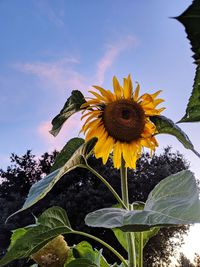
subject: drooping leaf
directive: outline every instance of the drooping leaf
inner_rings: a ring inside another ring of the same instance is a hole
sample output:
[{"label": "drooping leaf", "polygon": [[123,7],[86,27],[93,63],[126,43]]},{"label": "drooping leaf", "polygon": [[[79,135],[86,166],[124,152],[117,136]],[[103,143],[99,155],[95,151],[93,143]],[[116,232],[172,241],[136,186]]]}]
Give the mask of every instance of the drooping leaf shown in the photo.
[{"label": "drooping leaf", "polygon": [[158,227],[182,225],[185,224],[200,223],[200,207],[199,192],[193,173],[187,170],[171,175],[164,179],[153,189],[149,195],[143,211],[139,210],[130,211],[123,209],[111,208],[107,208],[95,211],[87,215],[85,221],[87,225],[95,227],[114,228],[119,228],[124,231],[131,231],[136,232],[149,230],[153,227]]},{"label": "drooping leaf", "polygon": [[70,139],[60,152],[56,157],[55,161],[52,167],[51,168],[51,172],[55,171],[57,169],[62,167],[70,158],[77,149],[84,143],[84,139],[80,138],[74,138]]},{"label": "drooping leaf", "polygon": [[191,48],[194,53],[194,55],[193,56],[197,65],[194,83],[192,93],[187,106],[186,113],[182,119],[178,122],[191,122],[200,121],[200,0],[194,0],[192,4],[178,17],[176,19],[184,25],[187,36],[190,41],[192,47]]},{"label": "drooping leaf", "polygon": [[155,124],[159,134],[169,134],[174,136],[182,143],[185,148],[189,149],[195,153],[199,158],[200,156],[200,154],[195,150],[193,145],[188,136],[182,131],[180,127],[176,125],[173,121],[164,116],[153,116],[149,119]]},{"label": "drooping leaf", "polygon": [[52,121],[52,130],[49,132],[53,135],[56,136],[59,132],[61,129],[63,125],[69,117],[80,110],[81,105],[85,103],[86,101],[83,95],[80,91],[76,90],[75,90],[73,91],[72,91],[71,95],[67,100],[60,112]]},{"label": "drooping leaf", "polygon": [[66,265],[64,266],[67,267],[99,267],[99,266],[87,259],[76,259],[72,261]]},{"label": "drooping leaf", "polygon": [[[65,163],[63,167],[54,171],[39,181],[34,184],[33,185],[30,189],[29,193],[25,202],[22,208],[16,212],[9,216],[7,220],[12,216],[22,211],[27,209],[36,203],[43,198],[64,175],[74,169],[79,167],[83,167],[84,169],[86,161],[92,150],[97,140],[96,138],[93,138],[80,146],[73,154],[71,149],[70,153],[72,154],[68,161]],[[76,147],[75,145],[74,150]]]},{"label": "drooping leaf", "polygon": [[46,210],[38,219],[36,225],[26,228],[26,232],[20,235],[19,231],[16,238],[16,231],[15,234],[14,242],[12,242],[6,254],[0,261],[0,266],[3,266],[12,261],[16,259],[25,258],[29,257],[40,249],[45,245],[51,240],[61,234],[65,234],[73,232],[72,230],[65,210],[59,207],[53,207]]}]

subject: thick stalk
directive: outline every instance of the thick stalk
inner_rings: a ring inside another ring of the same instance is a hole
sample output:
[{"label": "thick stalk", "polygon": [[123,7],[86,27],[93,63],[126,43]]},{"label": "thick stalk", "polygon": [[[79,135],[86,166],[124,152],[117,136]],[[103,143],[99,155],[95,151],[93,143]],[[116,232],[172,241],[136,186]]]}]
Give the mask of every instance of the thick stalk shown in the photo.
[{"label": "thick stalk", "polygon": [[90,171],[101,180],[104,184],[110,191],[116,199],[122,206],[123,208],[128,209],[128,205],[126,204],[125,203],[120,197],[114,189],[107,181],[104,177],[103,177],[90,166],[87,163],[87,166],[86,166],[89,171]]},{"label": "thick stalk", "polygon": [[143,267],[143,232],[140,232],[139,235],[139,267]]},{"label": "thick stalk", "polygon": [[124,266],[129,267],[126,260],[124,259],[122,255],[118,252],[111,246],[102,240],[94,236],[84,232],[78,231],[71,231],[73,232],[69,232],[69,234],[76,234],[84,236],[94,240],[98,242],[99,243],[100,243],[108,249],[119,258],[122,263],[123,261]]},{"label": "thick stalk", "polygon": [[[121,177],[121,183],[122,199],[126,206],[130,209],[129,205],[128,188],[127,172],[127,168],[125,166],[125,162],[123,158],[122,159],[120,171]],[[128,257],[129,265],[127,266],[132,267],[136,267],[136,260],[135,245],[134,234],[132,233],[127,233],[128,252]]]}]

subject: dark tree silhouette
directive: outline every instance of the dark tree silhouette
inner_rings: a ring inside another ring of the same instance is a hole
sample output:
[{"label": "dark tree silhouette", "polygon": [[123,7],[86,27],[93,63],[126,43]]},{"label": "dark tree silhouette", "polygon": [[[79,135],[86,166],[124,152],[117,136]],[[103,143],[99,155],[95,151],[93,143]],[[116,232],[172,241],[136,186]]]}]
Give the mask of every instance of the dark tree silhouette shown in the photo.
[{"label": "dark tree silhouette", "polygon": [[[23,157],[12,154],[11,159],[12,165],[8,167],[6,171],[0,170],[0,175],[4,180],[0,187],[0,207],[2,216],[0,220],[0,245],[1,255],[4,254],[9,243],[9,238],[11,234],[11,230],[34,222],[33,214],[37,216],[47,208],[54,205],[60,206],[67,210],[68,215],[73,228],[93,234],[106,241],[122,253],[126,258],[126,253],[116,239],[112,231],[99,228],[89,228],[84,223],[85,214],[100,208],[112,206],[116,201],[105,186],[91,173],[84,169],[77,169],[64,176],[47,195],[45,198],[28,210],[11,218],[6,226],[4,223],[6,217],[21,207],[28,192],[31,185],[36,181],[49,172],[56,155],[56,151],[52,154],[45,153],[38,162],[29,150]],[[161,155],[155,155],[151,158],[148,153],[143,155],[137,164],[137,170],[128,170],[129,194],[131,202],[138,200],[145,201],[148,195],[158,182],[169,175],[188,168],[188,164],[184,159],[182,155],[177,152],[173,153],[170,148],[166,148]],[[167,228],[160,230],[159,234],[151,239],[145,248],[144,253],[144,266],[160,266],[160,260],[165,263],[170,264],[170,256],[173,256],[174,252],[183,242],[183,234],[187,232],[188,228],[186,225],[181,227]],[[113,168],[111,160],[104,167],[100,161],[91,156],[89,164],[106,178],[120,195],[120,186],[119,171]],[[84,240],[79,236],[70,235],[66,237],[68,244],[72,245]],[[104,248],[103,253],[107,260],[111,263],[117,260],[111,253]],[[24,261],[19,261],[16,263],[12,263],[6,266],[31,266]],[[89,240],[97,249],[102,246]]]}]

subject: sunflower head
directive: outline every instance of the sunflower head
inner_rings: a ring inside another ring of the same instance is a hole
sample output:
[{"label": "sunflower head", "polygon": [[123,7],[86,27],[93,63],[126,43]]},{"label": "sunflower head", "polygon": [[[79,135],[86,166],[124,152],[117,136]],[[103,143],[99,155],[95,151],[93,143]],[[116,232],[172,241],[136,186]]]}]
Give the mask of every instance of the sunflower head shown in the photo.
[{"label": "sunflower head", "polygon": [[126,167],[135,168],[137,159],[141,156],[143,146],[144,147],[149,148],[152,153],[158,145],[158,144],[154,136],[156,133],[156,127],[150,119],[150,116],[159,115],[165,108],[156,108],[163,100],[157,97],[161,91],[158,91],[153,94],[145,94],[139,96],[140,87],[138,82],[134,91],[133,88],[130,75],[126,78],[124,78],[123,86],[121,86],[115,76],[113,78],[113,83],[114,93],[109,90],[106,90],[98,86],[93,87],[98,91],[89,91],[94,96],[88,99],[86,103],[82,105],[83,113],[82,119],[87,117],[81,131],[86,135],[86,141],[96,136],[98,140],[94,148],[94,153],[97,158],[102,158],[105,165],[111,152],[113,152],[113,157],[114,167],[119,168],[121,164],[122,157],[125,161]]}]

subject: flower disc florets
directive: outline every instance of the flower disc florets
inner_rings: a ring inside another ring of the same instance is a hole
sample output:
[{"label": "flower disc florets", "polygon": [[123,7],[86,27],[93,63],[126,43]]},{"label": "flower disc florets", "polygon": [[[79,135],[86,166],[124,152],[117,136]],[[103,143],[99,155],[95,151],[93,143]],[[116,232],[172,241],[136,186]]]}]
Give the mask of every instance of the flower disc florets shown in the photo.
[{"label": "flower disc florets", "polygon": [[102,116],[104,126],[109,135],[118,140],[122,142],[130,142],[139,138],[140,138],[145,126],[145,115],[143,110],[139,104],[135,102],[125,99],[121,99],[106,105],[103,111]]},{"label": "flower disc florets", "polygon": [[122,87],[115,76],[113,80],[114,93],[113,93],[98,86],[94,86],[99,92],[90,91],[94,97],[89,100],[81,107],[88,112],[81,117],[83,118],[87,117],[87,118],[81,130],[86,134],[86,141],[96,136],[98,140],[94,148],[94,153],[97,158],[102,158],[105,165],[111,152],[113,152],[113,161],[116,168],[121,166],[122,157],[125,161],[126,167],[135,168],[137,159],[141,156],[142,150],[142,146],[154,151],[158,144],[154,136],[156,133],[156,126],[151,122],[150,117],[161,113],[164,108],[159,109],[155,108],[164,100],[156,98],[160,94],[160,90],[153,94],[144,94],[139,97],[139,85],[138,83],[134,92],[130,75],[126,78],[124,78],[124,83]]}]

